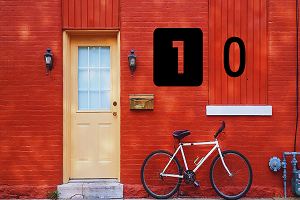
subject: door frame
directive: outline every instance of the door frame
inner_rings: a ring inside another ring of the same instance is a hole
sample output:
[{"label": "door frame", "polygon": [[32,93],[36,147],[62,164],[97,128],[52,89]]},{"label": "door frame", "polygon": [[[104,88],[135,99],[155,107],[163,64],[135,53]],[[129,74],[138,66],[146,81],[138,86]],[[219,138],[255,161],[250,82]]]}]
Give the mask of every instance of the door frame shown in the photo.
[{"label": "door frame", "polygon": [[[64,30],[63,33],[63,183],[68,183],[69,181],[71,169],[71,104],[70,98],[71,96],[70,91],[67,87],[71,85],[71,40],[72,36],[78,35],[87,37],[92,36],[115,36],[117,40],[117,56],[116,67],[117,75],[120,79],[120,30]],[[118,141],[117,143],[119,148],[117,153],[118,159],[118,180],[120,183],[120,113],[120,107],[118,105],[119,110],[117,112],[118,122],[117,129]],[[116,89],[119,95],[120,93],[120,83]],[[117,101],[120,106],[120,104],[120,94]]]}]

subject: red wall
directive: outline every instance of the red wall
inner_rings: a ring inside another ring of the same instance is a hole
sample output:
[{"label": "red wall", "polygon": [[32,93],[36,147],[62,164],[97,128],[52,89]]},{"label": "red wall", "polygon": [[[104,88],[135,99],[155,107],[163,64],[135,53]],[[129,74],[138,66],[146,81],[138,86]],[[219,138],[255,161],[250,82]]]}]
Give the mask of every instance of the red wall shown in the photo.
[{"label": "red wall", "polygon": [[[60,0],[45,1],[41,0],[5,0],[0,2],[0,199],[7,198],[46,198],[45,192],[56,190],[56,186],[62,182],[62,60],[62,35],[61,4]],[[46,76],[46,69],[43,56],[47,47],[51,48],[54,55],[54,68],[50,75]]]},{"label": "red wall", "polygon": [[[176,1],[161,1],[121,0],[121,129],[121,181],[124,185],[124,192],[125,198],[134,197],[147,197],[142,187],[140,179],[140,169],[143,161],[148,154],[154,150],[161,149],[167,149],[173,151],[174,140],[171,133],[177,129],[190,129],[191,135],[183,141],[206,140],[213,140],[213,135],[220,126],[222,120],[226,120],[226,139],[220,143],[222,147],[239,151],[245,155],[251,163],[253,170],[253,184],[247,196],[252,197],[270,197],[283,195],[283,188],[282,171],[275,173],[270,170],[268,164],[270,158],[276,156],[282,159],[283,151],[293,151],[294,138],[296,119],[296,22],[295,13],[296,1],[271,0],[267,2],[268,18],[267,29],[268,51],[267,104],[273,106],[273,113],[271,117],[255,116],[206,116],[206,107],[208,103],[208,15],[209,5],[208,0]],[[156,28],[171,27],[187,28],[192,27],[201,28],[204,36],[203,43],[203,65],[204,69],[203,82],[200,87],[156,87],[153,82],[153,32]],[[209,169],[212,157],[204,167],[197,171],[197,180],[201,184],[200,188],[183,184],[180,189],[184,194],[196,197],[207,197],[216,196],[209,183]],[[129,109],[129,94],[154,94],[154,111],[135,111]],[[137,57],[137,68],[132,78],[130,75],[127,57],[133,48]],[[191,153],[190,160],[192,161],[198,156],[202,156],[205,152],[196,148],[186,150]],[[290,189],[291,166],[289,157],[288,162],[288,195],[292,195]],[[298,150],[300,150],[300,140],[298,136]]]}]

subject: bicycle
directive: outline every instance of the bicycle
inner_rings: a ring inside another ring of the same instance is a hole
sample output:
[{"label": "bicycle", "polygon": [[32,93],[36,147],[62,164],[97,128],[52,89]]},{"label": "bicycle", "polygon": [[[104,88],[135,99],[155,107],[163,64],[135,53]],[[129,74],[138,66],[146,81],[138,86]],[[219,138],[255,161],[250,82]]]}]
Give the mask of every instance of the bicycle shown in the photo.
[{"label": "bicycle", "polygon": [[[217,138],[220,133],[224,133],[223,130],[225,127],[225,123],[223,120],[223,124],[219,129],[214,136],[215,140],[209,142],[187,143],[181,143],[181,139],[191,134],[188,130],[178,131],[173,131],[173,137],[179,141],[179,145],[174,154],[164,150],[158,150],[151,153],[147,156],[142,165],[141,172],[141,180],[144,188],[149,195],[158,199],[170,198],[177,192],[183,179],[186,184],[194,184],[197,186],[201,185],[196,182],[196,172],[213,152],[217,149],[219,154],[213,159],[210,169],[210,182],[215,192],[222,198],[232,200],[238,199],[244,196],[249,190],[251,186],[253,177],[251,165],[245,156],[236,151],[232,150],[221,151]],[[189,170],[183,149],[183,146],[192,146],[195,145],[214,145],[210,151],[198,162],[199,157],[193,162],[197,165],[193,170]],[[181,151],[185,169],[180,165],[179,160],[175,157],[179,150]]]}]

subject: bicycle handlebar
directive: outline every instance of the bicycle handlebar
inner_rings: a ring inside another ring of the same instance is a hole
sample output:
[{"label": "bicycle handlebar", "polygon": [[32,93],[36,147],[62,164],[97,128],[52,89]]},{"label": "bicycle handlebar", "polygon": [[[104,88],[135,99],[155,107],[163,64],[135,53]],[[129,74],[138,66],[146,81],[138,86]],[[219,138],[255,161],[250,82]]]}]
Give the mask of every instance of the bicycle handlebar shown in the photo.
[{"label": "bicycle handlebar", "polygon": [[219,129],[214,136],[216,139],[218,137],[219,133],[223,132],[223,130],[225,127],[225,121],[222,122],[223,124]]}]

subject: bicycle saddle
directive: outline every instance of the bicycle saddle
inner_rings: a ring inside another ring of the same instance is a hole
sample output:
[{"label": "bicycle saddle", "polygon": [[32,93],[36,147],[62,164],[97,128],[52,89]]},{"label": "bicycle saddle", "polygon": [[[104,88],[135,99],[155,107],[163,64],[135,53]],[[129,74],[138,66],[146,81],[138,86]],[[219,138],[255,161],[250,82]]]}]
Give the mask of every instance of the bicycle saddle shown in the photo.
[{"label": "bicycle saddle", "polygon": [[190,131],[186,130],[177,130],[173,132],[173,136],[174,138],[179,140],[189,135],[190,135]]}]

